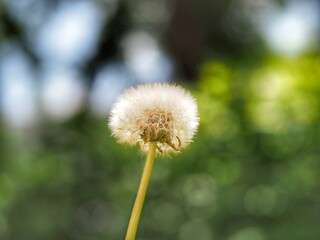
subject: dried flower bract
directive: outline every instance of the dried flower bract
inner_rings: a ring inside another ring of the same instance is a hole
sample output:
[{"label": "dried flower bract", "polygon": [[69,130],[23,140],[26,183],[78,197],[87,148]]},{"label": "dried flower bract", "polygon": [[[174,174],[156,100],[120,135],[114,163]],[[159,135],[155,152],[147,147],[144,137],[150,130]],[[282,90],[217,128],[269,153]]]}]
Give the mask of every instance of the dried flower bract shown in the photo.
[{"label": "dried flower bract", "polygon": [[178,86],[166,84],[148,84],[139,86],[128,90],[118,98],[111,111],[109,124],[113,135],[117,138],[120,143],[127,143],[133,145],[139,143],[143,150],[148,151],[148,142],[158,142],[157,148],[160,153],[176,152],[185,147],[190,143],[197,129],[199,121],[196,102],[189,92]]}]

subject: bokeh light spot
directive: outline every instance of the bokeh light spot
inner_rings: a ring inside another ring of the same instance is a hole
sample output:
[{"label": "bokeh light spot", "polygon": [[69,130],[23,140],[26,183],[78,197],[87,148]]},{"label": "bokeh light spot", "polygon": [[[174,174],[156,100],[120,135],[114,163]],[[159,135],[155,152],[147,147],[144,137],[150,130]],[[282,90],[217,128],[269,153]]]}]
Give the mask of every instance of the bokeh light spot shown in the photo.
[{"label": "bokeh light spot", "polygon": [[48,69],[44,74],[41,92],[41,98],[43,106],[45,112],[51,119],[61,121],[66,120],[75,115],[81,108],[84,102],[86,92],[82,77],[77,72],[70,69]]},{"label": "bokeh light spot", "polygon": [[207,222],[198,220],[191,220],[183,225],[180,229],[179,232],[179,239],[182,240],[195,240],[193,239],[202,240],[213,240],[213,234],[211,228],[208,224]]},{"label": "bokeh light spot", "polygon": [[204,174],[199,174],[197,175],[193,175],[186,177],[186,178],[182,187],[182,190],[188,204],[195,206],[209,206],[215,200],[216,196],[216,184],[214,180],[208,175]]}]

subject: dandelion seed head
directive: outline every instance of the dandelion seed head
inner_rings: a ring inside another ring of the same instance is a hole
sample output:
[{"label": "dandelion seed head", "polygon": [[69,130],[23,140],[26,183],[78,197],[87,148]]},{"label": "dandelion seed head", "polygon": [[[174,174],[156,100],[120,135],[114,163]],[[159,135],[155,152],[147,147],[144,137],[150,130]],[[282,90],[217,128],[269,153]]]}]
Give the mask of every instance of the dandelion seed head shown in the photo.
[{"label": "dandelion seed head", "polygon": [[112,133],[117,139],[119,143],[126,143],[131,145],[140,144],[142,151],[148,151],[148,143],[154,141],[158,142],[157,147],[157,151],[163,154],[174,152],[178,152],[182,149],[188,146],[197,130],[199,121],[196,101],[189,92],[178,86],[167,84],[147,84],[138,86],[125,91],[117,100],[111,110],[109,123]]}]

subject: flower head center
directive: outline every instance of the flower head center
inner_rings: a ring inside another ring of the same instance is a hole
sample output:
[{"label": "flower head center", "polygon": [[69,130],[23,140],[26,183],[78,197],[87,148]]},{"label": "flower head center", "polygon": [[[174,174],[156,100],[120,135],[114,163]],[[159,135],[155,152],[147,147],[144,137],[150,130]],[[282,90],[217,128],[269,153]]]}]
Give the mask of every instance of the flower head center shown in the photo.
[{"label": "flower head center", "polygon": [[166,110],[165,110],[158,107],[150,109],[144,109],[144,117],[138,120],[137,123],[141,138],[146,142],[157,141],[163,143],[170,141],[173,137],[173,125],[174,119],[172,113]]}]

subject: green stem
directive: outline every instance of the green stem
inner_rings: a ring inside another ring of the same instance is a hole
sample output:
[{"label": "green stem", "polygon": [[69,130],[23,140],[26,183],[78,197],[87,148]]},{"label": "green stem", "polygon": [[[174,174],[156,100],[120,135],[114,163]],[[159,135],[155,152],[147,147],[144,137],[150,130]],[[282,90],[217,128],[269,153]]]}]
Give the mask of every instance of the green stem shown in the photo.
[{"label": "green stem", "polygon": [[138,191],[134,205],[129,223],[125,240],[134,240],[136,235],[137,230],[142,209],[148,186],[151,174],[156,152],[157,146],[157,142],[150,142],[149,145],[149,149],[146,161],[143,172]]}]

